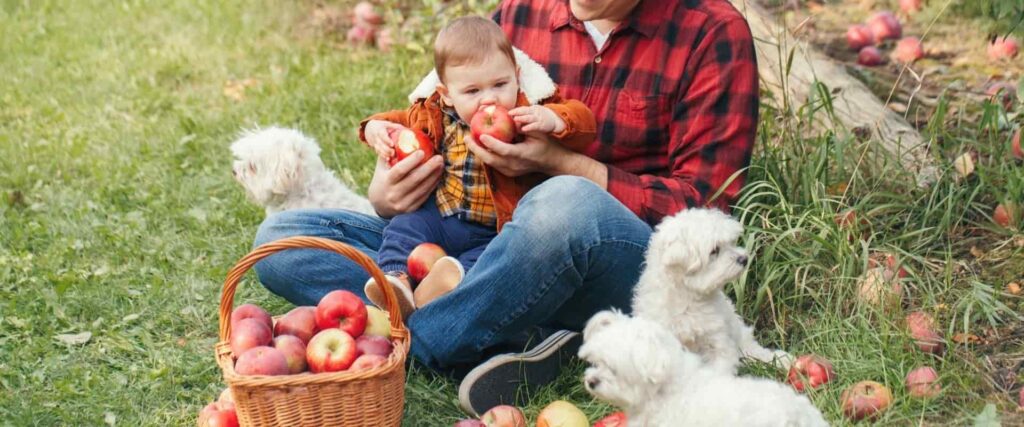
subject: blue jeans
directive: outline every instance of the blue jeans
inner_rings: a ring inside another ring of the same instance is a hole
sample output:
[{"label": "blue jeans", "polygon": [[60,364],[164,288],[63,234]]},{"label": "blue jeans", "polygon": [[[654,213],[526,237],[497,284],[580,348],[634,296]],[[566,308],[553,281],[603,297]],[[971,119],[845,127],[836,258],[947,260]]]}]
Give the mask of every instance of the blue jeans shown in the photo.
[{"label": "blue jeans", "polygon": [[[580,177],[562,176],[552,178],[528,192],[521,200],[511,220],[490,243],[456,289],[413,313],[406,322],[412,333],[411,355],[432,369],[441,371],[478,362],[487,350],[512,340],[534,326],[580,330],[595,312],[614,307],[629,312],[633,288],[641,271],[643,258],[652,229],[599,186]],[[369,276],[362,268],[336,254],[312,249],[281,251],[254,265],[259,278],[267,289],[297,305],[315,305],[324,294],[336,289],[346,289],[363,296],[363,285]],[[343,210],[292,210],[268,217],[261,226],[254,241],[257,245],[289,236],[307,235],[336,239],[359,249],[376,259],[387,221]]]},{"label": "blue jeans", "polygon": [[434,197],[430,197],[422,206],[413,212],[397,215],[388,222],[383,231],[383,239],[379,249],[377,261],[381,269],[385,272],[399,271],[407,273],[407,261],[409,253],[419,244],[427,242],[436,244],[443,248],[447,254],[457,259],[466,271],[470,270],[489,243],[496,235],[495,226],[487,226],[462,219],[455,215],[442,218]]}]

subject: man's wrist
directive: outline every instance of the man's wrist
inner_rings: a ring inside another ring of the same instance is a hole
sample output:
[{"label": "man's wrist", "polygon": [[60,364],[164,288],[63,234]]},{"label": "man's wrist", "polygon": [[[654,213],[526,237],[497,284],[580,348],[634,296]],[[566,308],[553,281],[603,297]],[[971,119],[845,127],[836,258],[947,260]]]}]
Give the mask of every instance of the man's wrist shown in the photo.
[{"label": "man's wrist", "polygon": [[608,173],[606,165],[585,155],[567,150],[566,155],[560,157],[557,161],[550,165],[546,173],[551,176],[566,175],[579,176],[591,180],[597,184],[602,188],[606,189]]}]

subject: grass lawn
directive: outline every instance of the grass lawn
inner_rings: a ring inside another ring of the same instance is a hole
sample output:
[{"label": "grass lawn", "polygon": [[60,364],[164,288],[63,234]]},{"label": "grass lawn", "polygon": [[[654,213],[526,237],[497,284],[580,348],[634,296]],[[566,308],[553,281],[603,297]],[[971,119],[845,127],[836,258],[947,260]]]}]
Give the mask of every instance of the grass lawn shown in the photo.
[{"label": "grass lawn", "polygon": [[[224,387],[213,358],[220,287],[228,268],[247,251],[263,214],[231,179],[228,145],[242,126],[277,124],[300,128],[320,141],[325,162],[361,192],[372,172],[373,153],[356,141],[355,124],[370,113],[403,106],[405,95],[430,67],[429,56],[404,47],[388,54],[342,47],[340,35],[323,31],[311,2],[268,1],[0,1],[0,425],[194,425],[196,413]],[[844,425],[838,398],[842,389],[864,378],[881,382],[894,389],[894,406],[878,422],[889,425],[966,425],[990,403],[1006,426],[1024,422],[1007,390],[1020,388],[1024,343],[1020,314],[1024,300],[1003,290],[1007,282],[1024,280],[1024,234],[993,225],[989,217],[996,202],[1024,194],[1024,167],[1008,159],[1008,125],[1021,120],[990,105],[967,105],[950,97],[924,129],[946,174],[936,186],[922,190],[871,148],[842,130],[808,126],[810,118],[828,115],[827,99],[794,111],[781,111],[766,104],[750,184],[736,213],[748,224],[747,245],[756,253],[750,272],[730,289],[743,316],[759,326],[761,341],[798,353],[818,353],[833,361],[839,376],[834,384],[809,395],[833,423]],[[405,425],[450,425],[459,417],[454,382],[414,368],[408,378]],[[855,288],[871,254],[881,251],[896,253],[912,274],[902,283],[908,295],[901,308],[883,309],[855,303]],[[612,410],[581,390],[579,364],[533,398],[525,410],[531,421],[547,402],[561,398],[577,403],[594,420]],[[915,351],[901,324],[905,312],[922,309],[936,316],[950,350],[938,358]],[[945,392],[929,402],[909,398],[902,387],[907,371],[925,363],[939,370]],[[283,314],[289,307],[249,277],[236,298]],[[965,150],[979,154],[978,171],[966,179],[954,179],[949,160]],[[849,230],[835,226],[834,215],[851,207],[866,221]],[[780,379],[785,375],[763,366],[748,366],[743,372]],[[978,337],[966,346],[953,341],[955,333]]]}]

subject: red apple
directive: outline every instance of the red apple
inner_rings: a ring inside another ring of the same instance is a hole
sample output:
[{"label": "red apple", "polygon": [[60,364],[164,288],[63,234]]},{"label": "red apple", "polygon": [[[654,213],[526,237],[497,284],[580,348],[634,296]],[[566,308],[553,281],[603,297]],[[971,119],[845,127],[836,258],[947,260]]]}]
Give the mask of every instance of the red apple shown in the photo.
[{"label": "red apple", "polygon": [[260,346],[249,349],[239,357],[235,364],[235,371],[241,375],[285,375],[289,374],[289,368],[287,360],[283,352],[273,347],[265,346]]},{"label": "red apple", "polygon": [[490,409],[481,416],[481,421],[488,427],[526,427],[526,420],[524,415],[520,409],[514,406],[506,405],[499,405]]},{"label": "red apple", "polygon": [[234,357],[237,358],[251,348],[269,345],[273,337],[271,330],[266,324],[261,321],[254,318],[246,318],[237,322],[232,328],[229,338],[229,344]]},{"label": "red apple", "polygon": [[627,427],[627,420],[626,415],[622,412],[615,412],[603,418],[596,423],[595,423],[593,427]]},{"label": "red apple", "polygon": [[904,63],[911,63],[924,57],[924,52],[923,45],[919,39],[915,37],[905,37],[898,42],[893,53],[893,57],[897,62]]},{"label": "red apple", "polygon": [[889,389],[882,384],[872,381],[862,381],[855,384],[843,392],[841,396],[841,403],[844,414],[849,418],[855,421],[867,418],[873,418],[888,408],[892,401],[892,395]]},{"label": "red apple", "polygon": [[1019,52],[1019,46],[1017,41],[1010,37],[997,38],[990,42],[987,49],[988,57],[993,61],[998,61],[1015,58]]},{"label": "red apple", "polygon": [[1019,160],[1024,160],[1024,149],[1022,149],[1021,140],[1021,129],[1017,129],[1013,136],[1011,143],[1011,151],[1013,156]]},{"label": "red apple", "polygon": [[877,253],[868,258],[868,268],[874,268],[879,267],[884,265],[886,269],[886,277],[889,278],[895,276],[902,279],[908,276],[909,273],[903,268],[894,254],[882,252],[884,253]]},{"label": "red apple", "polygon": [[372,28],[378,26],[384,22],[383,18],[375,9],[374,5],[367,1],[362,1],[353,8],[353,20],[356,25],[361,25]]},{"label": "red apple", "polygon": [[827,359],[811,354],[799,356],[790,368],[787,378],[788,382],[792,385],[795,390],[802,392],[806,389],[813,389],[831,381],[836,377],[833,366]]},{"label": "red apple", "polygon": [[507,109],[498,105],[488,105],[475,113],[471,119],[470,124],[471,133],[475,141],[480,141],[481,135],[488,135],[503,142],[512,143],[516,135],[516,130],[514,122],[508,113]]},{"label": "red apple", "polygon": [[589,427],[589,423],[585,414],[573,404],[563,400],[557,400],[547,405],[538,415],[536,422],[536,427]]},{"label": "red apple", "polygon": [[418,282],[423,279],[438,260],[446,255],[445,251],[438,245],[431,243],[422,243],[414,248],[410,253],[407,260],[407,267],[409,276],[413,281]]},{"label": "red apple", "polygon": [[999,103],[1003,105],[1004,109],[1008,111],[1012,109],[1016,100],[1017,89],[1016,86],[1008,82],[997,82],[988,86],[986,90],[986,94],[993,103]]},{"label": "red apple", "polygon": [[908,373],[905,381],[907,390],[910,396],[920,398],[930,398],[938,395],[941,391],[941,386],[938,380],[938,373],[931,367],[925,366],[913,370]]},{"label": "red apple", "polygon": [[934,354],[939,354],[943,353],[945,346],[942,336],[937,330],[934,319],[926,313],[918,311],[908,314],[905,318],[906,326],[917,347],[924,352]]},{"label": "red apple", "polygon": [[874,45],[874,35],[869,27],[865,25],[854,25],[849,27],[846,33],[846,39],[850,50],[859,51],[865,47]]},{"label": "red apple", "polygon": [[905,14],[910,15],[917,12],[921,10],[922,6],[922,0],[900,0],[899,2],[900,8]]},{"label": "red apple", "polygon": [[274,336],[288,335],[292,335],[300,339],[303,343],[307,343],[317,331],[315,312],[315,307],[307,306],[294,308],[279,319],[274,327]]},{"label": "red apple", "polygon": [[349,368],[352,371],[359,371],[372,369],[384,365],[388,357],[375,354],[364,354],[357,357]]},{"label": "red apple", "polygon": [[464,419],[456,422],[452,427],[488,427],[484,423],[478,420],[474,419]]},{"label": "red apple", "polygon": [[875,46],[868,46],[861,49],[858,55],[857,63],[864,66],[876,66],[883,63],[881,53]]},{"label": "red apple", "polygon": [[355,344],[358,355],[369,354],[373,354],[387,357],[393,351],[393,346],[389,339],[384,337],[371,335],[362,335],[355,339]]},{"label": "red apple", "polygon": [[321,331],[332,328],[338,328],[344,331],[351,337],[357,337],[363,334],[367,321],[367,310],[363,301],[353,293],[345,290],[335,290],[324,296],[316,307],[315,314],[317,326]]},{"label": "red apple", "polygon": [[391,338],[391,330],[390,321],[388,313],[374,306],[367,306],[367,325],[364,331],[364,335],[370,335],[379,336],[387,338]]},{"label": "red apple", "polygon": [[434,147],[432,142],[428,136],[419,130],[407,129],[404,129],[390,133],[394,146],[395,153],[388,163],[392,166],[417,151],[423,151],[424,155],[421,162],[425,161],[434,155]]},{"label": "red apple", "polygon": [[898,19],[890,12],[884,11],[875,14],[868,19],[867,24],[871,29],[878,43],[888,39],[899,39],[902,35],[902,28]]},{"label": "red apple", "polygon": [[374,40],[374,29],[369,27],[357,25],[349,29],[346,35],[346,38],[348,42],[354,45],[366,45],[372,43]]},{"label": "red apple", "polygon": [[355,342],[351,335],[340,329],[333,328],[322,330],[315,335],[307,346],[307,361],[310,371],[314,373],[342,371],[348,369],[357,357]]},{"label": "red apple", "polygon": [[269,328],[273,329],[273,323],[270,315],[265,310],[258,306],[253,304],[244,304],[234,309],[232,312],[230,321],[233,329],[240,320],[251,318],[257,320],[265,324]]},{"label": "red apple", "polygon": [[858,280],[858,290],[857,297],[860,302],[881,308],[888,309],[898,308],[901,304],[903,299],[903,288],[900,282],[891,271],[884,267],[878,267],[867,270]]},{"label": "red apple", "polygon": [[1018,209],[1016,204],[1012,202],[1008,202],[1004,203],[999,203],[995,208],[992,216],[994,221],[1001,226],[1009,228],[1014,226],[1018,217]]},{"label": "red apple", "polygon": [[239,422],[237,416],[236,410],[233,404],[229,404],[225,405],[220,402],[212,402],[205,407],[199,414],[198,423],[199,427],[239,427]]},{"label": "red apple", "polygon": [[297,374],[305,371],[307,366],[306,357],[306,344],[300,339],[292,335],[281,335],[273,339],[273,347],[278,349],[285,355],[290,374]]}]

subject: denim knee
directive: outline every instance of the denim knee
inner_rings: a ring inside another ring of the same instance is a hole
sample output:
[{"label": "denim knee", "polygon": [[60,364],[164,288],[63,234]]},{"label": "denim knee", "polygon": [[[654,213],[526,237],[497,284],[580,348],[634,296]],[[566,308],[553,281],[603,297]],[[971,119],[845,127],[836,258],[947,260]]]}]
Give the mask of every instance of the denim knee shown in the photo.
[{"label": "denim knee", "polygon": [[574,176],[558,176],[549,179],[528,192],[521,201],[515,212],[514,220],[519,219],[526,225],[531,235],[545,239],[550,239],[554,236],[562,236],[575,237],[565,233],[578,231],[580,222],[601,217],[606,206],[613,198],[596,184],[587,179]]}]

